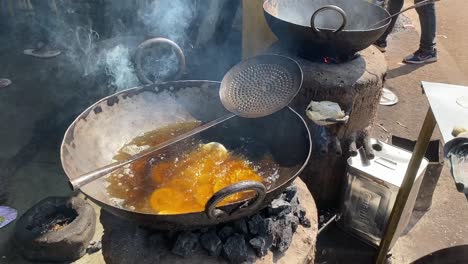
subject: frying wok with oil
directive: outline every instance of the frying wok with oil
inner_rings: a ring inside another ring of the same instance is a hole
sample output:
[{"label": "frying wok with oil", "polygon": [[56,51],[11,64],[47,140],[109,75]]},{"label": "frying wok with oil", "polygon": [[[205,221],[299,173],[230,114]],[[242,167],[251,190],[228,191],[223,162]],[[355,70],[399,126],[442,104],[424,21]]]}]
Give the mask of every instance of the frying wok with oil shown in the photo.
[{"label": "frying wok with oil", "polygon": [[[106,191],[106,178],[100,179],[83,187],[81,191],[105,210],[119,217],[156,229],[193,229],[233,220],[253,214],[264,207],[281,193],[300,173],[308,161],[312,148],[309,131],[302,117],[291,108],[287,107],[270,116],[253,119],[235,117],[198,135],[203,142],[219,142],[231,151],[243,153],[249,161],[254,162],[268,152],[279,166],[279,177],[268,190],[262,184],[254,182],[242,182],[227,187],[214,194],[207,204],[204,212],[169,215],[151,214],[124,209],[113,202]],[[125,143],[142,134],[174,123],[198,120],[205,123],[227,114],[219,99],[220,82],[204,81],[176,81],[133,88],[117,93],[99,101],[80,114],[67,130],[61,148],[61,159],[64,170],[70,179],[112,162],[113,157]],[[243,190],[253,190],[257,193],[256,198],[221,207],[216,207],[217,202],[225,196]]]}]

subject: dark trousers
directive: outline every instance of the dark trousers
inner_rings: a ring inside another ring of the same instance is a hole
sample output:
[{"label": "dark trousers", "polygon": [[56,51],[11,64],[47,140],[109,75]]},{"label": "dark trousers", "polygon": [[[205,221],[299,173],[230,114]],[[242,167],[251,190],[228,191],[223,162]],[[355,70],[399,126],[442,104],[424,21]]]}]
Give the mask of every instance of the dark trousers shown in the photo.
[{"label": "dark trousers", "polygon": [[[436,44],[435,40],[436,34],[436,22],[435,7],[434,3],[432,3],[421,7],[416,8],[419,18],[421,26],[421,31],[420,46],[420,50],[431,51],[434,49]],[[394,14],[398,12],[403,8],[404,0],[388,0],[388,4],[387,9],[390,14]],[[387,30],[379,40],[385,40],[391,32],[396,22],[398,17],[394,17],[391,22]],[[417,3],[423,0],[413,0]]]}]

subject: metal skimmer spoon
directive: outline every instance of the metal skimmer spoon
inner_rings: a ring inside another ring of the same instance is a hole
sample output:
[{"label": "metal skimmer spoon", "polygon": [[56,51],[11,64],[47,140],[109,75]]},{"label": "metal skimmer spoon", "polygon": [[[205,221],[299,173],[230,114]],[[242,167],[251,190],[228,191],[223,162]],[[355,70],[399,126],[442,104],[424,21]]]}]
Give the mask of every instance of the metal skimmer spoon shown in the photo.
[{"label": "metal skimmer spoon", "polygon": [[71,187],[75,190],[116,170],[135,161],[148,156],[166,147],[181,141],[237,116],[248,118],[257,118],[267,116],[276,112],[287,106],[298,93],[302,85],[303,76],[302,71],[298,63],[290,58],[280,55],[266,54],[253,57],[243,61],[229,70],[222,80],[219,93],[221,101],[224,107],[232,113],[226,115],[202,125],[186,133],[182,134],[132,156],[126,160],[113,163],[81,175],[75,178],[70,181]]}]

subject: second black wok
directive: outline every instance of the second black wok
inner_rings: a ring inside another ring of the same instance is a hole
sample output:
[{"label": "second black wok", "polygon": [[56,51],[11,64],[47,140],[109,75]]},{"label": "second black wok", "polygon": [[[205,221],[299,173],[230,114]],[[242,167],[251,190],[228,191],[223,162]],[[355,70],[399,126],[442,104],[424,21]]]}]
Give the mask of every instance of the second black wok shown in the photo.
[{"label": "second black wok", "polygon": [[384,9],[376,5],[360,0],[266,0],[263,5],[264,13],[267,23],[282,45],[307,58],[312,57],[349,57],[373,44],[385,31],[389,25],[390,19],[373,26],[377,22],[389,17],[389,13]]}]

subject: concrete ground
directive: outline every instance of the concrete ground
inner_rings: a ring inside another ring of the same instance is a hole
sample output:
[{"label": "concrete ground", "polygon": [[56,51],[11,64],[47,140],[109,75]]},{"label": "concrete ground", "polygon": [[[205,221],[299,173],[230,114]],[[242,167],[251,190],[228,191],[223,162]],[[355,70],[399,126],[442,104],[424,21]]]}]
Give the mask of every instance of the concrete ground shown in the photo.
[{"label": "concrete ground", "polygon": [[[59,58],[48,61],[39,61],[22,55],[19,47],[6,43],[0,43],[0,56],[4,62],[0,68],[0,78],[11,78],[14,84],[0,91],[0,121],[3,125],[0,135],[0,144],[3,148],[0,152],[0,178],[6,179],[7,205],[16,208],[20,215],[42,198],[52,195],[66,195],[70,193],[59,160],[57,147],[68,117],[58,118],[61,122],[47,123],[48,116],[57,117],[64,109],[64,103],[79,95],[78,89],[96,89],[91,85],[83,86],[83,77],[71,75],[63,71],[63,65],[67,63]],[[388,133],[378,126],[374,126],[374,136],[386,140],[391,134],[409,138],[416,138],[428,105],[421,91],[420,80],[468,85],[468,65],[468,36],[462,32],[468,22],[462,11],[468,7],[468,2],[461,0],[450,0],[438,4],[438,38],[439,62],[423,66],[411,66],[400,64],[401,58],[417,49],[418,37],[417,15],[413,12],[407,13],[415,25],[416,30],[405,30],[392,36],[386,55],[389,67],[387,85],[400,97],[400,102],[394,107],[380,107],[376,123],[384,127]],[[434,194],[432,210],[423,215],[415,215],[415,224],[408,234],[400,238],[392,251],[392,263],[410,263],[439,249],[468,244],[468,203],[463,195],[457,193],[452,178],[445,169]],[[376,251],[332,226],[318,237],[317,254],[317,263],[371,263]],[[17,254],[11,240],[14,223],[0,230],[0,263],[28,263]],[[77,263],[104,263],[100,252],[81,258]],[[100,239],[102,229],[99,225],[94,239]],[[78,110],[83,106],[73,106]],[[444,260],[450,260],[449,254]],[[436,132],[434,138],[440,136]]]},{"label": "concrete ground", "polygon": [[[422,66],[418,65],[406,65],[401,62],[402,58],[417,49],[419,41],[419,27],[417,14],[413,11],[406,13],[414,25],[414,29],[408,26],[406,30],[391,35],[386,54],[389,68],[386,86],[398,95],[400,102],[394,106],[381,106],[373,130],[374,136],[384,141],[389,140],[394,135],[414,140],[416,139],[428,108],[428,102],[421,90],[421,81],[437,82],[462,85],[468,85],[468,36],[458,31],[466,27],[467,20],[462,13],[456,10],[468,7],[467,1],[453,0],[437,5],[438,28],[437,37],[439,59],[437,63]],[[453,251],[434,261],[425,259],[420,263],[468,263],[468,227],[465,223],[468,219],[468,203],[466,197],[456,191],[454,183],[449,171],[445,168],[442,173],[435,191],[431,210],[425,214],[416,212],[413,214],[412,227],[407,234],[401,237],[392,250],[392,263],[412,263],[423,257],[439,250],[451,247]],[[334,226],[322,233],[318,239],[316,263],[372,263],[376,253],[374,249],[349,236]],[[464,255],[464,260],[454,259],[461,251]],[[436,128],[433,139],[440,139],[440,135]],[[408,1],[406,5],[412,4]]]}]

